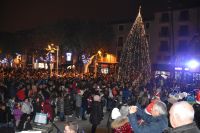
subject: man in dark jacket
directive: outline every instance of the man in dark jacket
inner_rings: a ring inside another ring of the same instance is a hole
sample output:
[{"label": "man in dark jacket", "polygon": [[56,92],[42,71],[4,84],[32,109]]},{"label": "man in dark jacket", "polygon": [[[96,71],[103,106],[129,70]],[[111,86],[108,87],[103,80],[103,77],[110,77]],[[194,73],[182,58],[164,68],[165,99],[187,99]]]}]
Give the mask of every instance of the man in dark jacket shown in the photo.
[{"label": "man in dark jacket", "polygon": [[[159,101],[156,101],[153,106],[151,111],[151,115],[146,114],[143,110],[139,109],[137,106],[133,106],[129,107],[129,112],[130,114],[128,115],[129,121],[134,132],[135,133],[162,133],[162,131],[168,127],[167,110],[166,106],[163,102]],[[141,123],[138,123],[138,117],[139,117],[145,122]]]},{"label": "man in dark jacket", "polygon": [[197,124],[193,121],[194,117],[194,111],[193,107],[189,103],[185,101],[181,101],[174,104],[173,105],[170,110],[169,112],[170,114],[170,122],[173,128],[174,129],[170,129],[170,128],[163,133],[200,133],[200,131],[196,125]]},{"label": "man in dark jacket", "polygon": [[103,118],[103,110],[100,100],[101,102],[101,100],[100,96],[96,95],[94,97],[94,102],[92,104],[90,116],[90,122],[92,125],[91,133],[95,133],[97,127],[100,123]]},{"label": "man in dark jacket", "polygon": [[200,90],[199,90],[196,95],[196,102],[197,103],[193,104],[193,107],[195,112],[194,116],[194,120],[196,123],[199,129],[200,129]]}]

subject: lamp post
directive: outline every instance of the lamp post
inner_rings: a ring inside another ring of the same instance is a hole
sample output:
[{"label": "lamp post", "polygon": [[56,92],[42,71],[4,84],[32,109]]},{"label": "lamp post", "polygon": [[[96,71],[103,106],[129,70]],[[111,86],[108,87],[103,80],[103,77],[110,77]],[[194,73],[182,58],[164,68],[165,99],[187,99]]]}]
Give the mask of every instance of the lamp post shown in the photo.
[{"label": "lamp post", "polygon": [[57,58],[56,67],[56,74],[58,77],[58,71],[59,67],[58,69],[59,65],[59,46],[57,44],[56,49],[57,53],[57,57],[55,58]]}]

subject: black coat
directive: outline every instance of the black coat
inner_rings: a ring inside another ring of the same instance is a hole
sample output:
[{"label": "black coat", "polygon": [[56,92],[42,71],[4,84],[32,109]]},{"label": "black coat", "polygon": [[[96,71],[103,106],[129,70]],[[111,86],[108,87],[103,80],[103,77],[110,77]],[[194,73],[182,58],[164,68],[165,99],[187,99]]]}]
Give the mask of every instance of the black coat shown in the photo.
[{"label": "black coat", "polygon": [[172,129],[170,128],[164,131],[163,133],[200,133],[200,131],[196,125],[195,121],[194,123],[193,123],[186,125],[182,126]]},{"label": "black coat", "polygon": [[90,119],[91,124],[96,125],[100,124],[100,123],[103,118],[103,111],[102,104],[100,102],[94,101],[92,104],[91,110]]},{"label": "black coat", "polygon": [[193,105],[193,107],[195,111],[194,120],[196,123],[199,129],[200,129],[200,104],[196,103]]},{"label": "black coat", "polygon": [[68,94],[66,97],[65,95],[64,102],[64,109],[65,115],[72,115],[73,113],[73,99],[71,97],[70,98]]}]

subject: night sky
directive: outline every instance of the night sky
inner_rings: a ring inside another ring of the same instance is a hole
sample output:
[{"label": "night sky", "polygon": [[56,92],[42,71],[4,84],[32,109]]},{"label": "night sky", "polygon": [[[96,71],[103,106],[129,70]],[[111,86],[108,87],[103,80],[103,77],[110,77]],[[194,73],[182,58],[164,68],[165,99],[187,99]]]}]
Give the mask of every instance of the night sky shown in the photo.
[{"label": "night sky", "polygon": [[[25,30],[38,27],[39,26],[47,24],[51,24],[59,21],[63,21],[69,19],[75,19],[79,20],[80,19],[109,20],[122,20],[134,19],[139,7],[138,1],[142,1],[142,11],[145,17],[151,16],[153,10],[160,8],[164,5],[166,5],[167,0],[0,0],[0,32],[14,32],[20,30]],[[180,0],[183,1],[185,0]],[[186,0],[189,1],[191,0]]]}]

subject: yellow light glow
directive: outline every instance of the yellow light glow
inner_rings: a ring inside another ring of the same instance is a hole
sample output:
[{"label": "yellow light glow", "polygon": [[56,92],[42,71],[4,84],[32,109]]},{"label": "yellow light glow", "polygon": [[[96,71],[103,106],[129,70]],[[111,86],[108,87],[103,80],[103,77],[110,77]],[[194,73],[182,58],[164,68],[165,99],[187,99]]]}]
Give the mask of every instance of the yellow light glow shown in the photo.
[{"label": "yellow light glow", "polygon": [[99,50],[98,53],[100,56],[102,52]]}]

